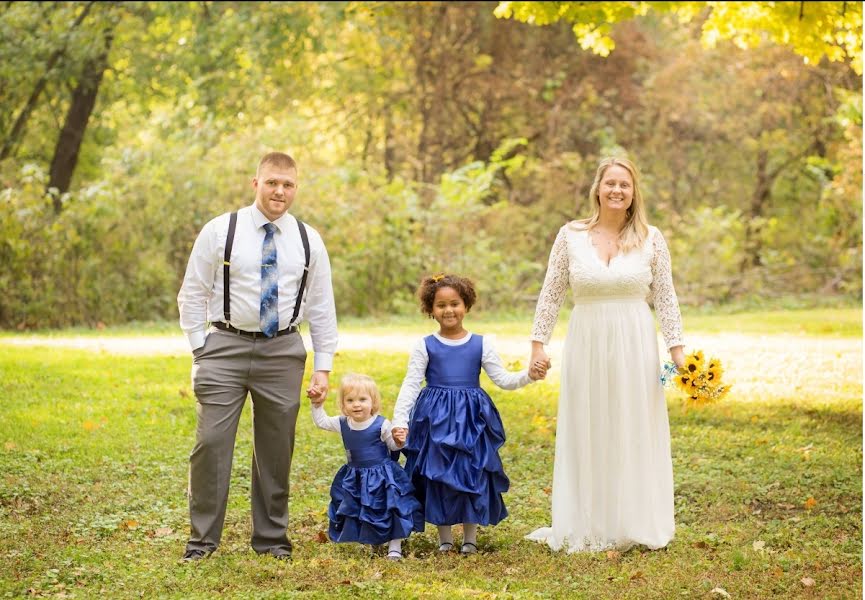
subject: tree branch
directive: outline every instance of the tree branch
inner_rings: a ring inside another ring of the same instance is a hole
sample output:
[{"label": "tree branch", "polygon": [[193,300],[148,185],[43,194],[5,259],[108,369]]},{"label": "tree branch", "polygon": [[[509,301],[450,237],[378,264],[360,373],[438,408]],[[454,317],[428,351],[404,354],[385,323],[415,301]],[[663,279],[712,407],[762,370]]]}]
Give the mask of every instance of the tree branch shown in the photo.
[{"label": "tree branch", "polygon": [[56,50],[49,58],[44,72],[36,84],[24,107],[19,114],[11,131],[0,149],[0,160],[6,159],[17,145],[23,134],[24,127],[37,104],[38,100],[46,85],[50,74],[56,64],[65,53],[69,42],[69,33],[80,25],[89,13],[91,7],[95,4],[95,0],[85,5],[84,9],[68,31],[62,47]]}]

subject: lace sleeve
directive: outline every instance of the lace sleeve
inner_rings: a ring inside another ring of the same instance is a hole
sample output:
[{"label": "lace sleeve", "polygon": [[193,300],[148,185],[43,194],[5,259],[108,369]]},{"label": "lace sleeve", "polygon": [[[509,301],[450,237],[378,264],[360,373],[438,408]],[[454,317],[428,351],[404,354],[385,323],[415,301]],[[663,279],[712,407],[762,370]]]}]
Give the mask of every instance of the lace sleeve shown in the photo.
[{"label": "lace sleeve", "polygon": [[531,337],[531,341],[539,341],[545,344],[549,341],[557,321],[559,310],[564,300],[569,283],[569,267],[566,226],[559,230],[551,251],[544,283],[538,299]]},{"label": "lace sleeve", "polygon": [[653,305],[660,322],[662,334],[668,348],[683,345],[682,320],[677,297],[673,284],[670,254],[664,238],[660,231],[656,229],[653,236],[653,252],[651,262],[652,280],[650,293]]}]

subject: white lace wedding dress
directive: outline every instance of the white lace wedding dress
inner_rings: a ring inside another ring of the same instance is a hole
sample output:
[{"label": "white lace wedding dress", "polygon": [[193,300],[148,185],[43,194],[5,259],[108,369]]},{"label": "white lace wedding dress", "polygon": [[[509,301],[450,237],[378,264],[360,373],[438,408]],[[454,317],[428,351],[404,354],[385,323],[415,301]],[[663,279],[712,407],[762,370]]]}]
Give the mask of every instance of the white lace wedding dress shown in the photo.
[{"label": "white lace wedding dress", "polygon": [[671,275],[670,255],[661,232],[652,226],[643,246],[612,258],[607,266],[599,257],[588,232],[575,222],[560,229],[551,252],[549,265],[535,315],[532,339],[548,343],[568,287],[572,290],[574,303],[563,351],[552,494],[552,526],[533,531],[526,539],[546,542],[553,550],[565,549],[569,552],[627,548],[639,543],[656,549],[667,545],[674,535],[673,480],[668,417],[660,375],[660,363],[655,325],[647,299],[652,299],[668,347],[682,344],[681,317]]}]

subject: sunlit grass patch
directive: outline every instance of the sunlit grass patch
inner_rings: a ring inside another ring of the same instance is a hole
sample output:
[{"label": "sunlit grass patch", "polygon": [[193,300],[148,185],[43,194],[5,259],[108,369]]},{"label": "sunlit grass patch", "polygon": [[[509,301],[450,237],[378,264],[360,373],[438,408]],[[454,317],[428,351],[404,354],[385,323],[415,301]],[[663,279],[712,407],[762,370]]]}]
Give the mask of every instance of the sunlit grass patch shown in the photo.
[{"label": "sunlit grass patch", "polygon": [[[403,563],[387,563],[364,546],[331,544],[325,537],[329,483],[344,457],[338,435],[315,429],[306,405],[300,413],[291,482],[290,535],[295,545],[295,561],[287,565],[254,555],[249,548],[249,471],[252,458],[250,408],[245,409],[236,448],[225,533],[219,552],[199,565],[177,565],[187,536],[186,476],[196,420],[187,357],[122,358],[97,353],[0,347],[0,554],[6,566],[0,578],[0,596],[223,596],[258,597],[300,594],[312,597],[557,597],[624,598],[719,597],[710,590],[723,589],[734,597],[862,597],[862,409],[861,354],[842,359],[826,351],[826,340],[791,345],[787,354],[755,351],[759,337],[725,363],[734,390],[721,404],[685,411],[677,392],[668,392],[675,478],[677,535],[668,549],[566,556],[522,539],[525,534],[549,520],[558,392],[555,378],[512,392],[501,391],[482,378],[502,414],[509,439],[501,452],[512,486],[505,499],[511,515],[497,527],[480,529],[478,557],[438,556],[434,527],[409,539]],[[407,352],[340,352],[331,384],[335,391],[340,376],[351,371],[373,375],[383,390],[383,414],[390,416],[407,362]],[[336,413],[334,390],[326,405]]]}]

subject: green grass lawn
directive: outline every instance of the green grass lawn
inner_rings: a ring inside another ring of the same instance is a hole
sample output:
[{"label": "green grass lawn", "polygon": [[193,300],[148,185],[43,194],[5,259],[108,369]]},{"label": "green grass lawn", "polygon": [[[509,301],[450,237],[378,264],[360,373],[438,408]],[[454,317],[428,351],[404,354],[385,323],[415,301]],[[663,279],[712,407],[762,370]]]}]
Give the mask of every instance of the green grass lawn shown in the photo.
[{"label": "green grass lawn", "polygon": [[[482,380],[499,407],[509,436],[502,454],[512,485],[506,499],[511,515],[497,527],[481,528],[477,557],[437,556],[433,527],[407,541],[408,558],[397,565],[371,556],[367,547],[326,543],[328,488],[343,458],[339,436],[314,428],[306,405],[301,411],[292,476],[290,536],[296,549],[290,565],[255,555],[248,547],[251,428],[247,405],[237,442],[231,492],[223,544],[210,559],[193,565],[178,565],[188,531],[185,486],[196,417],[187,357],[116,357],[108,354],[0,346],[0,559],[0,597],[310,597],[341,596],[421,598],[457,597],[722,598],[716,587],[736,598],[796,597],[862,598],[862,374],[825,372],[819,384],[790,395],[737,396],[736,387],[722,405],[684,412],[675,391],[668,394],[673,441],[677,534],[665,550],[566,555],[522,539],[528,531],[548,523],[557,395],[557,384],[552,380],[507,393]],[[761,315],[705,317],[705,329],[850,337],[862,321],[860,316],[803,319],[794,332]],[[385,398],[383,413],[389,417],[404,372],[406,353],[341,352],[333,381],[347,371],[369,372],[379,381]],[[765,378],[785,378],[784,365],[765,365]]]}]

